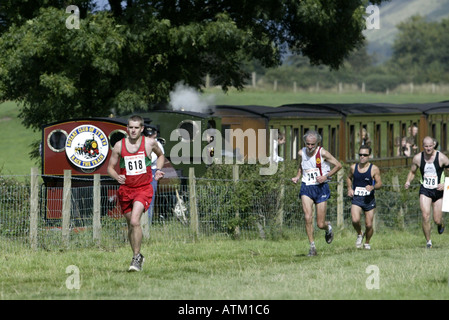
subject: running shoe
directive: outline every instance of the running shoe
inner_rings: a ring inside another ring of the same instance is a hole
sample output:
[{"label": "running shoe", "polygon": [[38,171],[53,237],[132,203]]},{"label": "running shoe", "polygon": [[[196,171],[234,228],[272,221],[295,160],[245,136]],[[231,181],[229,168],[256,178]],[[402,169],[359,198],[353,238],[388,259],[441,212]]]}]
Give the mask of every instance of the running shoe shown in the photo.
[{"label": "running shoe", "polygon": [[371,250],[371,248],[370,244],[365,243],[364,245],[364,249],[367,250]]},{"label": "running shoe", "polygon": [[144,261],[145,260],[143,255],[139,253],[139,254],[134,256],[132,259],[130,266],[128,270],[129,272],[133,271],[137,271],[137,272],[142,270],[142,268]]},{"label": "running shoe", "polygon": [[329,228],[331,229],[330,231],[326,231],[325,234],[325,239],[328,244],[329,244],[333,241],[334,235],[333,230],[330,224],[329,223]]},{"label": "running shoe", "polygon": [[356,247],[357,248],[362,248],[362,243],[364,235],[364,233],[363,233],[359,235],[357,235],[356,244],[355,243]]},{"label": "running shoe", "polygon": [[438,233],[441,234],[444,232],[445,228],[445,226],[443,222],[442,224],[438,225]]},{"label": "running shoe", "polygon": [[316,247],[310,247],[310,249],[308,255],[309,257],[314,256],[318,255],[317,254]]}]

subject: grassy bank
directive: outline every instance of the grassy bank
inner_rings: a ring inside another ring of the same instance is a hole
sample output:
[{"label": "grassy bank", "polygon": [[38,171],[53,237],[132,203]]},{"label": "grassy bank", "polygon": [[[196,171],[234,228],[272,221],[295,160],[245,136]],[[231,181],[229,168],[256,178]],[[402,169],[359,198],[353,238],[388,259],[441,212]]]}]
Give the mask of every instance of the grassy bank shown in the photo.
[{"label": "grassy bank", "polygon": [[[434,248],[429,250],[424,248],[424,240],[422,233],[395,232],[374,234],[371,251],[355,249],[355,236],[351,230],[336,232],[335,241],[331,245],[325,244],[322,231],[317,232],[318,257],[307,257],[308,243],[306,239],[274,241],[253,240],[249,241],[223,240],[210,241],[206,240],[195,243],[168,242],[162,243],[145,243],[142,251],[146,257],[145,269],[139,273],[126,273],[130,260],[130,248],[126,245],[107,252],[96,248],[53,252],[22,250],[13,254],[3,252],[0,256],[0,299],[138,299],[237,300],[280,299],[284,300],[309,299],[449,299],[449,256],[447,252],[449,245],[449,234],[435,235]],[[79,271],[79,289],[70,289],[70,278],[74,273],[70,272],[69,266],[75,266]]]}]

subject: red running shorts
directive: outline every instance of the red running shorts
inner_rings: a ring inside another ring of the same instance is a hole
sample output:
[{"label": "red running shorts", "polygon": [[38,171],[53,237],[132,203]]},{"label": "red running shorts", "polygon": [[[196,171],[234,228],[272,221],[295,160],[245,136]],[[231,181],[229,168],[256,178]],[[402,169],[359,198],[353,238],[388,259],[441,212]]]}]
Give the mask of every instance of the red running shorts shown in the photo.
[{"label": "red running shorts", "polygon": [[125,185],[120,185],[118,192],[118,199],[121,207],[122,215],[132,211],[133,203],[137,201],[141,202],[144,206],[146,212],[149,208],[153,194],[153,188],[150,184],[139,187],[129,187]]}]

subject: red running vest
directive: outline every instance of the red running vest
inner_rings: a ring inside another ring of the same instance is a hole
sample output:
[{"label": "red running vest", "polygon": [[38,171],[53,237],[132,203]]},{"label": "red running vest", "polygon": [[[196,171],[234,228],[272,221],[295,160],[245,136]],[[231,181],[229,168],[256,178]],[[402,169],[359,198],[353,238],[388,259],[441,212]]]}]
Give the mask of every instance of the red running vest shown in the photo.
[{"label": "red running vest", "polygon": [[122,139],[121,155],[120,164],[120,174],[126,176],[125,185],[129,187],[138,187],[150,184],[152,180],[151,159],[147,154],[145,148],[145,138],[146,137],[142,136],[141,144],[137,152],[133,153],[128,152],[126,145],[125,139]]}]

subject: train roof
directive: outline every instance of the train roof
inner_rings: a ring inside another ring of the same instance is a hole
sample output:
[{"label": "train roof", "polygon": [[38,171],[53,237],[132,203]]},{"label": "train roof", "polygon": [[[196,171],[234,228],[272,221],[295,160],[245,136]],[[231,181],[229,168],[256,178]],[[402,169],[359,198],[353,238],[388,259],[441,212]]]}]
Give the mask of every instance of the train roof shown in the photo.
[{"label": "train roof", "polygon": [[350,104],[293,104],[281,106],[277,108],[294,107],[300,109],[305,113],[320,114],[331,114],[344,116],[351,115],[378,114],[386,114],[409,113],[422,113],[422,110],[417,105],[407,104],[398,105],[394,104],[387,104],[379,103],[375,104],[365,103],[354,103]]},{"label": "train roof", "polygon": [[222,110],[231,111],[236,111],[245,112],[267,118],[292,117],[337,117],[354,115],[377,114],[408,114],[412,113],[421,114],[449,113],[449,101],[435,103],[417,104],[412,103],[406,104],[367,103],[335,104],[330,103],[314,104],[301,103],[295,104],[287,104],[276,107],[272,107],[256,105],[224,106],[217,106],[216,114],[220,115]]},{"label": "train roof", "polygon": [[127,119],[122,118],[100,117],[93,117],[89,118],[81,118],[67,119],[53,122],[42,125],[42,128],[44,128],[60,124],[69,122],[90,121],[98,121],[114,123],[122,124],[126,126],[127,126]]},{"label": "train roof", "polygon": [[235,111],[248,113],[254,115],[264,117],[267,112],[273,111],[276,108],[274,107],[259,105],[216,105],[214,108],[214,114],[217,115],[222,115],[225,113],[228,115],[227,111],[235,112]]},{"label": "train roof", "polygon": [[446,113],[449,113],[449,101],[442,101],[442,102],[423,104],[422,103],[419,107],[422,112],[426,114]]},{"label": "train roof", "polygon": [[288,117],[341,117],[342,113],[335,109],[324,105],[310,104],[291,104],[287,105],[283,105],[275,108],[272,108],[266,112],[265,111],[265,116],[269,118]]},{"label": "train roof", "polygon": [[204,118],[210,117],[212,114],[212,112],[198,112],[192,111],[174,110],[153,110],[143,113],[139,114],[144,117],[149,116],[153,113],[169,113],[174,114],[174,113],[178,114],[187,115],[195,117]]}]

